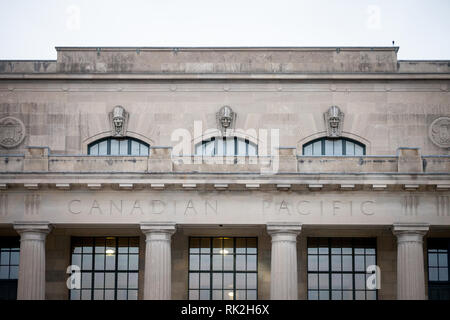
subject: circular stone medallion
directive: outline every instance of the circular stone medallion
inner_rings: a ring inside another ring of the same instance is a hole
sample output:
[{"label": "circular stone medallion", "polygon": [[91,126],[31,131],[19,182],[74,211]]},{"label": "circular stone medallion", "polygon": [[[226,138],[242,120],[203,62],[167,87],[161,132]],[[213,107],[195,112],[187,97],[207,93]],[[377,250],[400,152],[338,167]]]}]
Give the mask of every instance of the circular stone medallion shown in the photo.
[{"label": "circular stone medallion", "polygon": [[22,121],[16,118],[8,116],[0,119],[0,146],[7,148],[13,148],[17,146],[22,142],[25,137],[25,127]]},{"label": "circular stone medallion", "polygon": [[450,117],[439,117],[432,122],[429,128],[429,137],[434,144],[442,148],[450,148]]}]

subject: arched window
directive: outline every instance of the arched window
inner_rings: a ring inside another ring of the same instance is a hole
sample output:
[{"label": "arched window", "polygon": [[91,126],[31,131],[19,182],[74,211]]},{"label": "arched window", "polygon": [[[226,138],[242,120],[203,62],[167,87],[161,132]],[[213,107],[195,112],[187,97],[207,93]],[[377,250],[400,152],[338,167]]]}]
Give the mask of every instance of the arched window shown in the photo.
[{"label": "arched window", "polygon": [[257,156],[257,145],[249,141],[249,140],[236,137],[214,137],[197,144],[195,148],[195,155],[200,156]]},{"label": "arched window", "polygon": [[126,138],[115,138],[110,137],[98,140],[88,145],[88,155],[96,155],[100,156],[105,155],[121,155],[144,156],[148,156],[149,152],[149,145],[142,141],[132,138],[124,137]]},{"label": "arched window", "polygon": [[309,142],[303,145],[303,155],[308,156],[318,156],[322,155],[329,156],[338,156],[342,155],[353,156],[358,156],[365,155],[365,145],[359,142],[347,138],[343,138],[333,139],[324,137]]}]

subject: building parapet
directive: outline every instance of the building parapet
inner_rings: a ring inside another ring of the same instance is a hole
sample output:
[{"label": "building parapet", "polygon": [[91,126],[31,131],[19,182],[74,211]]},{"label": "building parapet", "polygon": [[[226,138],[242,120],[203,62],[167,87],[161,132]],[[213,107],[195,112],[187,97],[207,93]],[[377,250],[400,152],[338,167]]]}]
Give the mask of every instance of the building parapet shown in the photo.
[{"label": "building parapet", "polygon": [[48,148],[36,147],[28,147],[26,155],[0,155],[0,174],[5,173],[37,172],[60,173],[121,173],[125,172],[144,173],[159,173],[163,172],[184,173],[252,173],[256,174],[271,173],[366,173],[404,173],[408,174],[431,173],[450,173],[450,156],[423,156],[414,148],[400,148],[396,156],[296,156],[294,148],[283,149],[279,156],[227,157],[210,157],[192,156],[176,157],[171,155],[171,148],[153,148],[149,156],[102,156],[80,155],[53,155]]},{"label": "building parapet", "polygon": [[57,60],[0,60],[0,74],[55,74],[55,79],[62,75],[115,74],[178,75],[200,75],[275,74],[341,74],[442,73],[449,73],[449,61],[425,61],[405,60],[397,61],[397,55],[398,47],[208,47],[57,47]]}]

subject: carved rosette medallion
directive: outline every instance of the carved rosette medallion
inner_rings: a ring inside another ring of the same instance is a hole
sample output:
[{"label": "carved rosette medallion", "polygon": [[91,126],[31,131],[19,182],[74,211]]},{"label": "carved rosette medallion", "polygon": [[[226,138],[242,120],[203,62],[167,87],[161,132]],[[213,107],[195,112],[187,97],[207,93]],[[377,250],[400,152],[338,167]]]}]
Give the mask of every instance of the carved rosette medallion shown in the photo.
[{"label": "carved rosette medallion", "polygon": [[8,116],[0,119],[0,146],[6,148],[13,148],[21,144],[25,137],[26,133],[25,126],[22,121],[14,117]]},{"label": "carved rosette medallion", "polygon": [[429,128],[429,137],[433,143],[439,147],[444,148],[450,148],[450,117],[439,117],[432,122]]}]

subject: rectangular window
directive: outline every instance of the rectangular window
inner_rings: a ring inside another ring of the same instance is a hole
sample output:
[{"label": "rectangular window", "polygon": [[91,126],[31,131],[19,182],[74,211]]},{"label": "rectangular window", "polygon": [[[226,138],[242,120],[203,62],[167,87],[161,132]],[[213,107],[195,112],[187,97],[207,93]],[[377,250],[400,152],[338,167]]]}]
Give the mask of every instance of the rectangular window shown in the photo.
[{"label": "rectangular window", "polygon": [[449,262],[450,239],[446,238],[446,239],[431,238],[427,240],[428,248],[427,252],[428,270],[428,296],[429,300],[450,300],[450,292],[449,269]]},{"label": "rectangular window", "polygon": [[189,300],[257,300],[257,238],[207,237],[192,237],[189,241]]},{"label": "rectangular window", "polygon": [[71,264],[81,267],[81,288],[70,290],[70,300],[137,300],[138,292],[139,247],[139,237],[78,237],[72,239]]},{"label": "rectangular window", "polygon": [[17,295],[18,275],[19,269],[20,247],[20,237],[0,237],[0,300],[17,300]]},{"label": "rectangular window", "polygon": [[308,238],[308,300],[377,300],[377,293],[376,289],[368,289],[366,283],[368,278],[371,274],[366,273],[367,267],[371,265],[376,265],[376,239],[370,238]]}]

